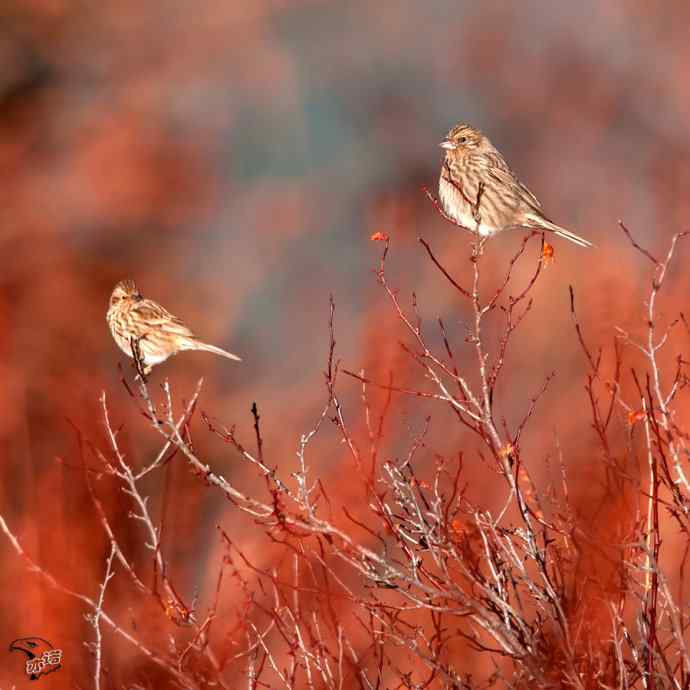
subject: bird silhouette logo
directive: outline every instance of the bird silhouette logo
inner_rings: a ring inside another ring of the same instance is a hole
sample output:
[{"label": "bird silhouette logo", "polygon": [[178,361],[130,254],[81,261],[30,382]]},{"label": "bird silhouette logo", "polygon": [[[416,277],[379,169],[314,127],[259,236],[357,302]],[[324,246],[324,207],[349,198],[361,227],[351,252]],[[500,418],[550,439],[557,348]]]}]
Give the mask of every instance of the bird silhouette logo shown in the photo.
[{"label": "bird silhouette logo", "polygon": [[43,638],[37,637],[27,637],[14,640],[9,646],[9,652],[21,652],[26,656],[25,671],[31,680],[38,680],[41,676],[49,674],[62,668],[62,651],[54,648],[52,644]]}]

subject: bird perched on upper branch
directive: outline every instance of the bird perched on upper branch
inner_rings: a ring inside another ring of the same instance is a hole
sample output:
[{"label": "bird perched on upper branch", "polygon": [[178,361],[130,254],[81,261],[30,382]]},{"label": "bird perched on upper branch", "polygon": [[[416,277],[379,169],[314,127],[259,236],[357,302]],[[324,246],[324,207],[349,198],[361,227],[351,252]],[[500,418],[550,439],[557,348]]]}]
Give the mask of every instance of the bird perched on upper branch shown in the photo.
[{"label": "bird perched on upper branch", "polygon": [[521,183],[500,153],[483,133],[466,123],[460,123],[453,127],[440,145],[446,151],[439,182],[440,200],[445,214],[460,225],[471,231],[478,231],[481,236],[490,236],[515,227],[523,227],[538,231],[548,231],[584,247],[592,247],[591,242],[552,222],[545,216],[540,202],[525,185]]}]

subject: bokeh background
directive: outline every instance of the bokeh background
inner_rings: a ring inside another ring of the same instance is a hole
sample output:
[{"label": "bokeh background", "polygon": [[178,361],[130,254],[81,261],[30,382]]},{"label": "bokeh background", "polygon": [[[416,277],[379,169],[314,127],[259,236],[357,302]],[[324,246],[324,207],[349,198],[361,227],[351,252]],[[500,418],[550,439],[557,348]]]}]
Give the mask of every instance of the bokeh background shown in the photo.
[{"label": "bokeh background", "polygon": [[[208,340],[245,357],[241,366],[201,353],[182,354],[154,372],[154,385],[168,377],[180,398],[190,395],[199,376],[206,377],[201,406],[251,439],[250,403],[258,401],[271,460],[289,471],[299,439],[323,405],[329,293],[335,297],[337,351],[345,366],[383,379],[391,368],[404,378],[410,366],[398,345],[402,331],[374,275],[382,245],[368,241],[377,230],[391,235],[390,278],[406,301],[415,291],[424,317],[443,316],[461,346],[466,308],[433,268],[416,240],[422,234],[459,278],[470,274],[469,238],[440,219],[420,189],[436,187],[442,135],[461,118],[482,128],[542,201],[550,216],[597,244],[590,252],[556,239],[554,260],[535,288],[536,305],[513,346],[498,408],[513,424],[549,371],[557,370],[536,430],[524,443],[534,454],[533,476],[540,480],[539,458],[559,439],[586,507],[597,460],[583,389],[584,360],[572,333],[567,287],[574,285],[582,318],[593,342],[611,343],[615,325],[640,331],[649,268],[616,226],[623,218],[640,241],[659,254],[674,232],[689,228],[690,4],[679,0],[659,5],[641,1],[582,2],[322,2],[318,0],[263,2],[5,0],[0,7],[0,249],[4,263],[0,276],[0,439],[2,511],[33,557],[81,591],[94,592],[107,548],[84,489],[79,460],[79,434],[104,447],[98,396],[107,391],[133,463],[145,462],[158,445],[121,386],[118,362],[131,374],[104,323],[108,296],[115,282],[128,276]],[[168,510],[166,554],[186,595],[206,591],[221,554],[214,525],[221,524],[252,554],[253,526],[203,487],[179,461],[147,488],[158,511]],[[66,650],[66,669],[41,681],[48,687],[89,682],[90,660],[82,645],[91,635],[79,605],[41,586],[3,541],[0,546],[0,647],[20,636],[41,635]],[[401,400],[387,434],[388,453],[401,450],[427,414],[448,414],[418,401]],[[137,528],[127,520],[127,502],[104,480],[97,486],[134,558],[146,563]],[[314,469],[334,491],[351,492],[342,449],[313,455]],[[152,682],[144,660],[127,648],[108,660],[114,683]],[[247,472],[230,451],[197,428],[198,442],[213,464],[238,481]],[[498,275],[521,239],[519,233],[491,243],[489,264]],[[688,288],[683,257],[670,277],[668,309],[681,307]],[[437,440],[446,451],[463,443],[463,430],[447,424]],[[1,687],[17,682],[17,659],[8,656],[0,664]],[[357,386],[342,381],[356,423]],[[478,493],[491,505],[492,483],[484,481]]]}]

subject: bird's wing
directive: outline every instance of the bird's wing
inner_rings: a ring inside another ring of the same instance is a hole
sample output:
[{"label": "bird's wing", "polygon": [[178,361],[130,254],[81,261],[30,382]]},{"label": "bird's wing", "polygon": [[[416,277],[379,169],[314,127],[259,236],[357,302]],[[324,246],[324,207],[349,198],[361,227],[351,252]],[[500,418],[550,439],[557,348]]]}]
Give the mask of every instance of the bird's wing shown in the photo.
[{"label": "bird's wing", "polygon": [[533,193],[523,184],[518,179],[514,172],[504,163],[505,167],[501,166],[490,167],[487,174],[502,187],[506,187],[517,192],[521,199],[529,206],[536,210],[541,211],[542,207],[539,201]]},{"label": "bird's wing", "polygon": [[138,321],[146,326],[146,330],[160,330],[164,332],[186,337],[195,337],[190,329],[184,325],[180,319],[169,312],[157,302],[148,299],[144,299],[132,306],[132,312],[138,317]]}]

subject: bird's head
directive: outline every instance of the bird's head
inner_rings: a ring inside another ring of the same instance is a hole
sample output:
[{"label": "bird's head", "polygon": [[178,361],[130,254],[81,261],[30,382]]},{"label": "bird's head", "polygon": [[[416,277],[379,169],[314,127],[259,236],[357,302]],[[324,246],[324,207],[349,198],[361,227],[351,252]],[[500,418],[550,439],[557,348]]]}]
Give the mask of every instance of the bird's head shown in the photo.
[{"label": "bird's head", "polygon": [[45,639],[37,637],[27,637],[15,640],[10,644],[9,649],[11,651],[18,651],[22,652],[30,659],[40,656],[44,651],[52,649],[52,645]]},{"label": "bird's head", "polygon": [[488,150],[492,149],[491,145],[486,137],[477,129],[466,123],[459,123],[450,130],[445,138],[439,145],[446,151],[446,157],[455,157],[462,156],[473,151],[482,152],[488,147]]},{"label": "bird's head", "polygon": [[[62,668],[61,660],[62,654],[61,650],[54,650],[52,644],[43,638],[37,637],[27,637],[14,640],[9,646],[9,650],[23,653],[26,657],[27,661],[26,672],[29,676],[30,680],[36,680],[44,675],[49,674]],[[32,668],[27,664],[31,664],[35,660],[42,661],[45,654],[54,652],[57,654],[57,659],[53,659],[49,661],[47,666],[42,663]]]},{"label": "bird's head", "polygon": [[113,290],[110,299],[110,308],[115,307],[125,301],[137,301],[142,299],[142,296],[133,280],[123,280],[118,283]]}]

